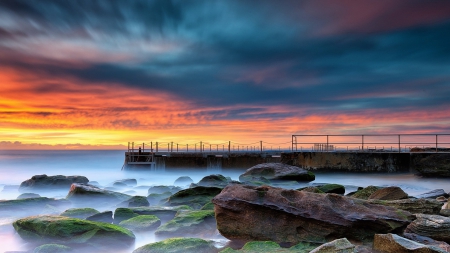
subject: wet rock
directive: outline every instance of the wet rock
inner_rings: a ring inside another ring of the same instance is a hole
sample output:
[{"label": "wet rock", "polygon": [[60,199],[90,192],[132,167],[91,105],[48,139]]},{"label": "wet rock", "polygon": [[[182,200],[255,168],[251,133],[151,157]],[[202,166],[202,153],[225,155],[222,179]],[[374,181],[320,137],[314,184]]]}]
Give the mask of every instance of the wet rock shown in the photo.
[{"label": "wet rock", "polygon": [[129,199],[118,204],[117,206],[122,207],[134,207],[149,206],[150,204],[147,198],[148,197],[140,196],[134,196]]},{"label": "wet rock", "polygon": [[446,202],[449,200],[443,196],[440,196],[436,198],[437,201],[442,202]]},{"label": "wet rock", "polygon": [[355,247],[356,246],[351,243],[345,238],[340,238],[342,239],[337,239],[333,241],[324,244],[310,251],[310,253],[327,253],[331,252],[348,253],[354,253],[355,251]]},{"label": "wet rock", "polygon": [[305,181],[309,182],[314,180],[315,176],[313,173],[296,166],[293,166],[281,163],[263,163],[250,168],[238,178],[242,182],[251,181],[253,177],[263,177],[270,180],[284,180]]},{"label": "wet rock", "polygon": [[450,217],[450,209],[441,209],[439,213],[439,215],[447,217]]},{"label": "wet rock", "polygon": [[134,213],[140,215],[154,215],[158,217],[161,221],[163,223],[164,223],[174,218],[177,212],[185,210],[193,210],[189,206],[183,205],[179,206],[167,207],[158,206],[146,207],[140,207],[128,208]]},{"label": "wet rock", "polygon": [[370,203],[384,205],[394,207],[394,208],[404,210],[414,214],[439,214],[442,207],[443,203],[430,199],[426,199],[420,198],[422,199],[413,199],[391,200],[368,200]]},{"label": "wet rock", "polygon": [[22,239],[31,242],[48,242],[66,244],[89,244],[98,247],[104,247],[101,245],[108,245],[109,247],[120,248],[126,248],[133,245],[135,240],[134,234],[130,231],[124,228],[114,225],[100,222],[96,222],[60,216],[32,216],[14,221],[13,226]]},{"label": "wet rock", "polygon": [[271,253],[275,252],[280,253],[308,253],[316,247],[311,245],[308,243],[300,243],[296,245],[289,248],[284,248],[280,247],[277,243],[270,241],[252,241],[246,243],[242,248],[238,250],[234,250],[229,247],[219,252],[222,253],[235,253],[233,252],[240,253]]},{"label": "wet rock", "polygon": [[90,181],[86,177],[82,176],[66,176],[62,175],[48,176],[45,174],[41,175],[36,175],[25,181],[20,184],[19,191],[24,192],[32,192],[42,190],[48,190],[57,188],[64,189],[69,189],[73,183],[82,183],[86,184]]},{"label": "wet rock", "polygon": [[244,184],[254,186],[271,185],[272,183],[271,181],[263,177],[250,177],[252,178],[247,178],[248,181],[245,181]]},{"label": "wet rock", "polygon": [[399,187],[395,186],[389,186],[391,187],[386,187],[378,190],[371,194],[368,199],[387,200],[394,200],[407,199],[408,195]]},{"label": "wet rock", "polygon": [[370,196],[378,190],[382,188],[381,187],[373,186],[369,186],[357,191],[353,194],[352,193],[351,197],[361,199],[367,200]]},{"label": "wet rock", "polygon": [[87,220],[101,222],[112,223],[113,221],[113,217],[112,219],[113,212],[111,211],[103,211],[105,212],[98,213],[90,216],[85,219]]},{"label": "wet rock", "polygon": [[38,194],[32,193],[23,193],[21,194],[16,198],[19,199],[35,198],[37,198],[42,197]]},{"label": "wet rock", "polygon": [[166,192],[171,192],[173,194],[181,190],[182,190],[182,188],[173,186],[164,186],[160,185],[162,186],[153,186],[148,189],[148,194],[156,193],[159,194]]},{"label": "wet rock", "polygon": [[72,218],[85,219],[88,217],[99,213],[100,212],[92,208],[71,208],[61,213],[60,216],[70,217]]},{"label": "wet rock", "polygon": [[112,186],[114,188],[119,189],[123,189],[128,187],[127,185],[121,182],[114,182]]},{"label": "wet rock", "polygon": [[145,245],[133,251],[133,253],[154,253],[161,252],[180,253],[215,253],[219,251],[214,247],[214,243],[211,241],[207,241],[202,239],[196,238],[171,238],[165,240]]},{"label": "wet rock", "polygon": [[325,193],[316,187],[312,186],[309,187],[306,187],[298,189],[296,190],[302,191],[314,193]]},{"label": "wet rock", "polygon": [[139,214],[134,213],[130,208],[117,208],[114,213],[114,221],[113,219],[114,224],[118,224],[124,220],[126,220],[130,219],[139,215]]},{"label": "wet rock", "polygon": [[190,184],[194,182],[189,176],[183,176],[178,178],[177,178],[174,183],[174,185],[179,186],[185,186]]},{"label": "wet rock", "polygon": [[374,244],[374,249],[379,250],[383,252],[390,253],[406,253],[410,252],[423,253],[445,253],[447,252],[437,247],[429,246],[413,241],[402,237],[395,234],[376,234],[374,238],[373,246]]},{"label": "wet rock", "polygon": [[181,236],[190,235],[188,236],[199,237],[206,236],[210,237],[214,235],[216,231],[216,223],[213,210],[201,210],[197,211],[182,211],[178,212],[174,218],[158,228],[154,234],[159,238],[165,238]]},{"label": "wet rock", "polygon": [[203,206],[211,201],[211,199],[222,191],[222,189],[217,187],[209,187],[197,186],[197,187],[185,189],[178,192],[169,197],[167,201],[168,205],[172,206],[187,205],[193,208],[199,209]]},{"label": "wet rock", "polygon": [[107,205],[108,206],[116,204],[131,198],[131,196],[124,194],[116,192],[98,188],[94,186],[83,184],[74,183],[70,188],[69,192],[66,198],[73,202],[75,204],[99,206],[103,206]]},{"label": "wet rock", "polygon": [[419,195],[417,195],[413,197],[420,198],[434,198],[432,199],[443,196],[444,197],[448,198],[450,196],[442,189],[436,189]]},{"label": "wet rock", "polygon": [[435,240],[441,241],[450,242],[450,218],[438,215],[417,214],[416,217],[417,219],[412,222],[406,227],[405,233],[412,233],[423,236],[429,237]]},{"label": "wet rock", "polygon": [[216,175],[210,175],[206,176],[200,180],[197,184],[198,186],[213,187],[217,187],[222,188],[228,185],[229,181],[227,178],[222,175],[218,174],[214,174]]},{"label": "wet rock", "polygon": [[57,199],[42,197],[38,198],[28,198],[24,199],[12,200],[0,201],[0,217],[4,216],[8,216],[12,213],[17,216],[28,215],[34,215],[41,214],[45,210],[49,208],[54,209],[58,214],[63,210],[67,209],[71,204],[71,202],[65,199]]},{"label": "wet rock", "polygon": [[199,210],[214,210],[214,204],[212,202],[210,202],[206,204]]},{"label": "wet rock", "polygon": [[343,185],[337,184],[326,184],[324,185],[318,186],[317,188],[321,191],[326,193],[330,193],[343,194],[345,193],[345,187]]},{"label": "wet rock", "polygon": [[33,251],[33,253],[57,253],[70,252],[72,249],[69,247],[64,245],[56,244],[45,244],[35,248]]},{"label": "wet rock", "polygon": [[135,179],[123,179],[121,180],[117,180],[113,183],[121,183],[127,185],[125,186],[129,186],[133,187],[137,185],[137,180]]},{"label": "wet rock", "polygon": [[95,186],[100,188],[102,186],[96,181],[89,181],[88,184],[91,185]]},{"label": "wet rock", "polygon": [[238,185],[229,185],[211,201],[214,203],[218,229],[222,235],[231,240],[247,241],[252,240],[271,240],[276,242],[293,244],[303,241],[323,243],[333,239],[338,239],[343,237],[360,241],[373,238],[375,233],[386,233],[402,229],[413,219],[413,214],[387,206],[371,204],[366,201],[333,194],[318,194],[307,192],[277,188],[267,186],[257,187]]},{"label": "wet rock", "polygon": [[446,153],[442,153],[438,154],[415,154],[411,156],[413,168],[418,171],[420,175],[427,177],[450,177],[450,154]]},{"label": "wet rock", "polygon": [[162,193],[152,193],[147,196],[147,199],[151,205],[160,205],[162,201],[163,202],[166,202],[167,200],[172,194],[171,192],[166,192]]},{"label": "wet rock", "polygon": [[133,231],[149,231],[153,230],[157,228],[161,225],[161,222],[159,218],[153,215],[141,215],[125,220],[122,221],[118,224],[123,227],[124,227]]},{"label": "wet rock", "polygon": [[403,237],[407,239],[412,240],[416,242],[430,246],[434,246],[438,248],[440,248],[446,252],[450,252],[450,245],[442,241],[438,241],[434,240],[433,239],[428,237],[422,236],[412,233],[403,233]]}]

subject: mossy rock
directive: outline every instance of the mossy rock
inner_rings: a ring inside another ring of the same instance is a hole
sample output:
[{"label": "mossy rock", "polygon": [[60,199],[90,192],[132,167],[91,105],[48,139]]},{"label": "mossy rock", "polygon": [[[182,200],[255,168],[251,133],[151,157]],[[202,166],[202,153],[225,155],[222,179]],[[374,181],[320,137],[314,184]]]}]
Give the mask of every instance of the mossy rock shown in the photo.
[{"label": "mossy rock", "polygon": [[100,222],[112,223],[113,221],[113,217],[112,219],[113,213],[112,211],[105,211],[97,214],[95,214],[86,218],[86,220],[88,220]]},{"label": "mossy rock", "polygon": [[40,197],[36,198],[29,198],[10,200],[0,201],[0,216],[7,215],[8,217],[12,213],[18,216],[25,215],[37,215],[42,213],[49,206],[53,207],[54,211],[55,209],[57,214],[71,206],[71,202],[65,199],[56,199],[44,197]]},{"label": "mossy rock", "polygon": [[214,204],[212,202],[210,202],[206,204],[199,210],[214,210]]},{"label": "mossy rock", "polygon": [[189,176],[182,176],[178,178],[177,178],[174,183],[174,185],[179,185],[183,186],[188,185],[194,182],[193,181]]},{"label": "mossy rock", "polygon": [[274,252],[287,253],[307,253],[314,249],[316,246],[311,245],[308,243],[300,243],[290,248],[283,248],[279,246],[276,242],[270,241],[253,241],[247,243],[239,250],[234,250],[229,247],[219,252],[222,253],[231,253],[235,252],[250,253],[270,253]]},{"label": "mossy rock", "polygon": [[211,235],[215,233],[216,227],[215,215],[213,210],[201,210],[197,211],[182,211],[178,212],[174,218],[158,228],[155,233],[156,236],[165,238],[170,237],[179,236],[183,236],[187,234],[192,235],[198,236],[207,235]]},{"label": "mossy rock", "polygon": [[162,202],[168,201],[167,200],[172,194],[172,193],[168,191],[169,192],[159,193],[152,193],[147,196],[147,200],[149,201],[150,205],[158,205]]},{"label": "mossy rock", "polygon": [[129,199],[118,204],[117,206],[120,207],[135,207],[148,206],[150,205],[148,199],[147,201],[147,197],[141,196],[134,196]]},{"label": "mossy rock", "polygon": [[95,209],[91,208],[72,208],[68,209],[59,215],[62,216],[74,218],[85,219],[90,216],[100,213],[100,212]]},{"label": "mossy rock", "polygon": [[161,225],[161,222],[159,218],[153,215],[140,215],[127,220],[125,220],[119,223],[120,226],[124,227],[133,231],[148,231],[153,230],[157,228]]},{"label": "mossy rock", "polygon": [[212,174],[214,175],[209,175],[202,178],[197,184],[199,186],[214,187],[218,187],[222,188],[226,186],[229,182],[229,180],[224,176],[220,174]]},{"label": "mossy rock", "polygon": [[368,186],[364,188],[360,190],[359,190],[350,197],[356,198],[363,199],[367,200],[369,197],[371,195],[378,190],[382,188],[381,187],[373,186]]},{"label": "mossy rock", "polygon": [[116,225],[100,222],[96,222],[61,216],[50,216],[33,216],[17,220],[13,224],[13,226],[22,239],[27,241],[60,243],[65,244],[87,244],[100,247],[103,245],[108,245],[112,247],[127,248],[133,245],[135,240],[134,234],[129,230]]},{"label": "mossy rock", "polygon": [[38,198],[42,197],[38,194],[34,193],[23,193],[19,195],[16,199],[21,199],[34,198]]},{"label": "mossy rock", "polygon": [[133,251],[133,253],[215,253],[219,251],[214,247],[213,242],[197,238],[171,238],[162,241],[145,245]]},{"label": "mossy rock", "polygon": [[323,191],[316,187],[312,186],[308,187],[305,187],[297,189],[299,191],[303,191],[315,193],[324,193]]},{"label": "mossy rock", "polygon": [[129,208],[117,208],[114,213],[114,224],[119,224],[121,221],[130,219],[131,218],[138,216],[139,215],[135,213]]},{"label": "mossy rock", "polygon": [[153,186],[148,189],[148,194],[157,193],[171,192],[173,194],[183,189],[181,187],[173,186],[167,186],[161,185],[159,186]]},{"label": "mossy rock", "polygon": [[318,186],[317,188],[322,191],[326,193],[330,193],[343,194],[345,193],[345,187],[343,185],[337,184],[326,184],[324,185]]},{"label": "mossy rock", "polygon": [[71,250],[71,248],[67,246],[58,244],[45,244],[35,248],[33,251],[33,253],[57,253],[70,252]]},{"label": "mossy rock", "polygon": [[206,204],[210,202],[212,198],[219,194],[223,189],[216,187],[208,187],[198,186],[196,187],[182,190],[170,196],[167,202],[170,206],[187,205],[193,208],[199,209]]}]

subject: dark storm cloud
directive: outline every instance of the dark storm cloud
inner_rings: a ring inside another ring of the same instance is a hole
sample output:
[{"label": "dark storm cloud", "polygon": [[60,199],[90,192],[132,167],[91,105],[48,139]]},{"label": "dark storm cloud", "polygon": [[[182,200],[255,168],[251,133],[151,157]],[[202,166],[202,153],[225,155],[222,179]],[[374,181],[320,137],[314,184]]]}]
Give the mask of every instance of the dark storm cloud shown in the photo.
[{"label": "dark storm cloud", "polygon": [[[0,9],[12,22],[16,20],[18,25],[0,23],[0,51],[7,51],[9,56],[0,57],[1,64],[49,75],[74,77],[89,83],[111,83],[138,88],[165,91],[190,100],[202,107],[242,105],[246,111],[252,106],[264,106],[283,105],[301,109],[310,108],[310,114],[367,109],[394,108],[401,110],[428,107],[448,106],[450,94],[450,46],[450,3],[443,1],[342,1],[336,9],[336,1],[258,1],[180,1],[8,1],[0,1]],[[83,66],[76,66],[78,54],[56,59],[24,50],[29,43],[35,44],[47,39],[56,43],[60,40],[70,44],[72,39],[81,40],[74,46],[95,48],[107,56],[122,53],[129,56],[129,60],[108,60],[99,58],[93,62],[81,60]],[[224,112],[209,112],[212,117],[252,117],[251,114],[231,110]],[[150,52],[141,49],[155,44],[159,46]],[[268,117],[277,117],[270,112],[260,112]]]}]

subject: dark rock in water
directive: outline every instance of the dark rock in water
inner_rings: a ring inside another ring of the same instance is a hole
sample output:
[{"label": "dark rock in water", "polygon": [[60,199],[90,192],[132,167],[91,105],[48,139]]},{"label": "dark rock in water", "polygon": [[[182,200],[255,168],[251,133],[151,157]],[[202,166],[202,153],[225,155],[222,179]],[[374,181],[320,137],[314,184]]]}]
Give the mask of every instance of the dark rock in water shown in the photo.
[{"label": "dark rock in water", "polygon": [[131,230],[132,231],[149,231],[154,230],[160,226],[161,222],[159,218],[153,215],[141,215],[134,217],[123,221],[119,223],[119,225],[126,228]]},{"label": "dark rock in water", "polygon": [[66,198],[70,200],[75,204],[80,204],[87,205],[87,204],[96,206],[113,205],[129,199],[131,198],[131,196],[124,194],[116,192],[106,190],[98,188],[94,186],[83,184],[74,183],[70,188],[69,192]]},{"label": "dark rock in water", "polygon": [[355,193],[351,195],[351,197],[360,199],[364,199],[366,200],[375,192],[380,189],[381,189],[381,187],[373,186],[369,186],[355,192]]},{"label": "dark rock in water", "polygon": [[403,237],[407,239],[412,240],[416,242],[430,246],[432,246],[443,249],[446,252],[450,252],[450,245],[446,243],[447,242],[433,240],[433,239],[428,237],[422,236],[412,233],[403,233]]},{"label": "dark rock in water", "polygon": [[415,214],[439,214],[442,207],[443,203],[430,199],[404,199],[402,200],[369,200],[369,204],[370,203],[389,206],[409,212]]},{"label": "dark rock in water", "polygon": [[417,219],[412,222],[407,227],[405,231],[407,233],[412,233],[423,236],[429,237],[435,240],[441,241],[450,242],[450,218],[438,215],[416,214]]},{"label": "dark rock in water", "polygon": [[135,179],[124,179],[120,180],[116,180],[114,183],[121,183],[126,185],[127,186],[136,186],[137,184],[137,180]]},{"label": "dark rock in water", "polygon": [[229,181],[227,178],[222,175],[218,174],[214,174],[216,175],[210,175],[206,176],[200,180],[197,184],[198,186],[213,187],[218,187],[222,188],[228,185]]},{"label": "dark rock in water", "polygon": [[19,191],[23,192],[27,192],[39,190],[48,190],[58,188],[65,188],[69,189],[73,183],[82,183],[86,184],[90,181],[86,177],[82,176],[64,176],[62,175],[48,176],[44,174],[42,175],[36,175],[29,179],[21,183],[20,188],[19,186]]},{"label": "dark rock in water", "polygon": [[114,224],[118,224],[124,220],[126,220],[137,216],[140,215],[135,213],[129,208],[117,208],[114,213],[114,221],[113,219]]},{"label": "dark rock in water", "polygon": [[313,173],[299,167],[285,164],[281,163],[264,163],[252,167],[247,170],[244,174],[240,175],[239,180],[242,182],[251,181],[253,177],[263,177],[270,180],[283,180],[306,181],[312,181],[315,179],[315,175]]},{"label": "dark rock in water", "polygon": [[125,184],[121,182],[114,182],[112,187],[119,189],[127,188],[128,186]]},{"label": "dark rock in water", "polygon": [[366,201],[334,194],[319,194],[301,191],[269,187],[270,186],[257,187],[238,185],[228,185],[220,194],[213,198],[218,229],[222,235],[231,240],[247,241],[252,240],[270,240],[281,243],[295,244],[302,241],[321,243],[345,237],[349,239],[360,241],[370,239],[377,233],[385,233],[400,230],[407,225],[413,219],[413,215],[405,211],[386,206],[371,204]]},{"label": "dark rock in water", "polygon": [[177,178],[174,183],[174,185],[179,186],[185,186],[190,184],[194,182],[193,181],[189,176],[184,176]]},{"label": "dark rock in water", "polygon": [[20,189],[18,188],[21,186],[17,185],[4,185],[4,188],[3,186],[2,192],[14,192]]},{"label": "dark rock in water", "polygon": [[100,222],[96,222],[60,216],[32,216],[14,221],[13,226],[22,239],[32,242],[48,242],[66,244],[75,244],[92,245],[99,248],[104,248],[103,244],[111,248],[127,248],[133,245],[135,240],[134,234],[130,231],[119,226]]},{"label": "dark rock in water", "polygon": [[32,193],[24,193],[20,195],[16,198],[19,199],[35,198],[37,198],[42,197],[38,194]]},{"label": "dark rock in water", "polygon": [[104,212],[98,213],[90,216],[85,219],[87,220],[101,222],[112,223],[113,221],[112,214],[114,213],[111,211],[106,211]]},{"label": "dark rock in water", "polygon": [[213,210],[200,210],[198,211],[182,211],[178,212],[174,218],[163,225],[156,230],[155,234],[158,238],[162,238],[177,237],[188,235],[192,237],[209,237],[213,236],[216,232],[216,223]]},{"label": "dark rock in water", "polygon": [[378,190],[371,194],[368,199],[387,200],[394,200],[407,199],[409,195],[405,193],[400,187],[394,186],[389,186],[391,187],[386,187]]},{"label": "dark rock in water", "polygon": [[208,241],[198,238],[172,238],[162,241],[148,244],[141,247],[133,251],[133,253],[160,253],[164,252],[177,253],[214,253],[218,252],[218,249],[214,247],[214,243],[212,241]]},{"label": "dark rock in water", "polygon": [[35,248],[33,251],[33,253],[57,253],[70,252],[72,249],[69,247],[64,245],[56,244],[45,244]]},{"label": "dark rock in water", "polygon": [[351,253],[355,252],[355,247],[356,246],[351,243],[345,238],[340,238],[342,239],[337,239],[330,242],[324,244],[316,248],[309,252],[310,253],[325,253],[332,252],[347,253]]},{"label": "dark rock in water", "polygon": [[413,241],[402,237],[395,234],[375,234],[373,245],[375,250],[379,250],[383,252],[390,253],[412,252],[423,253],[446,253],[446,251],[436,247],[430,246]]},{"label": "dark rock in water", "polygon": [[183,205],[185,206],[164,207],[160,206],[145,207],[123,208],[117,208],[115,212],[114,218],[114,222],[118,224],[122,221],[128,219],[135,217],[138,215],[155,215],[160,219],[162,223],[164,223],[174,218],[177,212],[183,210],[193,210],[189,206]]},{"label": "dark rock in water", "polygon": [[160,205],[162,201],[163,202],[167,201],[167,199],[173,194],[170,192],[165,192],[163,193],[159,193],[161,194],[155,193],[149,194],[147,197],[147,199],[151,205]]},{"label": "dark rock in water", "polygon": [[42,197],[37,198],[28,198],[24,199],[12,200],[0,201],[0,217],[9,216],[13,213],[18,216],[27,215],[34,215],[41,214],[46,209],[50,207],[60,212],[68,208],[71,204],[71,202],[65,199],[57,199]]},{"label": "dark rock in water", "polygon": [[321,191],[326,193],[330,193],[343,194],[345,193],[345,187],[343,185],[337,184],[326,184],[324,185],[318,186],[317,188]]},{"label": "dark rock in water", "polygon": [[450,196],[442,189],[435,189],[437,190],[433,190],[419,195],[414,196],[417,198],[434,198],[432,199],[443,196],[444,197],[448,198]]},{"label": "dark rock in water", "polygon": [[187,205],[193,208],[199,209],[206,204],[210,202],[212,198],[221,192],[222,190],[221,188],[213,187],[209,187],[197,186],[197,187],[185,189],[178,192],[169,197],[167,203],[171,206]]},{"label": "dark rock in water", "polygon": [[450,153],[438,153],[436,154],[412,154],[411,156],[413,168],[418,171],[420,175],[427,177],[450,177]]},{"label": "dark rock in water", "polygon": [[239,250],[234,250],[229,247],[219,252],[222,253],[275,253],[273,252],[280,253],[308,253],[316,247],[311,245],[308,243],[300,243],[296,245],[289,248],[283,248],[277,243],[270,241],[252,241],[247,243]]},{"label": "dark rock in water", "polygon": [[70,217],[72,218],[85,219],[88,217],[99,213],[100,212],[92,208],[71,208],[61,213],[60,216]]},{"label": "dark rock in water", "polygon": [[447,217],[450,217],[450,209],[441,209],[439,213],[439,215]]},{"label": "dark rock in water", "polygon": [[122,207],[135,207],[148,206],[150,205],[149,202],[146,197],[142,196],[134,196],[129,199],[118,204],[117,206]]},{"label": "dark rock in water", "polygon": [[182,190],[182,188],[174,186],[164,186],[160,185],[162,186],[153,186],[148,189],[148,194],[156,193],[159,194],[166,192],[171,192],[173,194],[181,190]]}]

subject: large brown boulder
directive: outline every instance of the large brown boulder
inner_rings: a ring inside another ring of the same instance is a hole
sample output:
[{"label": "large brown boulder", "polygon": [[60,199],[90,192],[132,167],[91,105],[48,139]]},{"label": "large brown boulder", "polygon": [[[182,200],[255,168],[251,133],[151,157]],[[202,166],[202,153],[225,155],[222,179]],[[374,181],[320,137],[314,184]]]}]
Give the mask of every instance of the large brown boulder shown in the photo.
[{"label": "large brown boulder", "polygon": [[69,189],[72,183],[82,183],[86,184],[90,181],[84,176],[66,176],[62,175],[48,176],[45,174],[42,175],[36,175],[25,181],[21,183],[20,188],[19,186],[19,191],[24,192],[29,192],[47,190],[55,189],[56,188]]},{"label": "large brown boulder", "polygon": [[345,237],[351,239],[360,241],[373,238],[375,233],[387,233],[400,230],[408,224],[414,218],[409,212],[382,205],[371,204],[366,201],[333,194],[322,194],[278,188],[268,186],[258,187],[234,184],[228,186],[211,201],[215,204],[215,212],[218,230],[224,236],[231,240],[245,241],[256,240],[270,240],[279,243],[295,244],[301,241],[321,243]]},{"label": "large brown boulder", "polygon": [[369,201],[370,199],[385,200],[395,200],[406,199],[408,198],[408,194],[403,191],[400,187],[394,186],[390,186],[392,187],[387,187],[379,189],[373,193],[368,197]]},{"label": "large brown boulder", "polygon": [[394,208],[404,210],[414,214],[439,214],[444,203],[431,199],[403,199],[401,200],[368,200],[369,202],[375,204],[379,204],[394,207]]},{"label": "large brown boulder", "polygon": [[417,219],[412,222],[412,223],[408,225],[405,231],[407,233],[412,233],[423,236],[429,237],[435,240],[441,241],[450,242],[450,218],[438,215],[416,214]]},{"label": "large brown boulder", "polygon": [[238,178],[241,182],[250,181],[255,178],[263,177],[270,180],[284,180],[305,181],[309,182],[315,180],[315,175],[311,172],[296,166],[293,166],[281,163],[262,163],[254,166],[250,168]]},{"label": "large brown boulder", "polygon": [[75,183],[71,185],[70,189],[66,198],[76,205],[91,206],[110,206],[115,205],[131,198],[131,196],[125,194],[107,190],[103,189],[90,185],[84,184]]},{"label": "large brown boulder", "polygon": [[411,252],[418,253],[445,253],[448,252],[440,248],[434,246],[430,246],[413,241],[402,237],[395,234],[376,234],[374,238],[374,242],[373,243],[374,249],[379,250],[383,252],[390,253],[407,253]]}]

